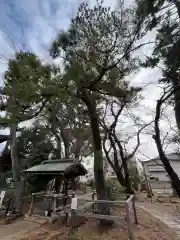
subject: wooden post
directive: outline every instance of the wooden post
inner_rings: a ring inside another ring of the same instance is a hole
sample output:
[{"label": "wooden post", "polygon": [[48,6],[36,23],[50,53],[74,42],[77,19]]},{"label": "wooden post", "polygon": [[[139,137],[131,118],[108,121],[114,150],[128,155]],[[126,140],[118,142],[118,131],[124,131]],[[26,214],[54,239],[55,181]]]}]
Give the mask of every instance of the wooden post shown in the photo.
[{"label": "wooden post", "polygon": [[56,196],[53,196],[53,211],[54,215],[56,212],[57,200]]},{"label": "wooden post", "polygon": [[[66,227],[68,227],[69,213],[69,212],[66,206],[64,206],[65,219],[65,223]],[[72,195],[70,199],[72,202],[72,198],[76,197],[75,196],[75,192],[72,192]],[[70,220],[70,228],[71,226],[71,218]]]},{"label": "wooden post", "polygon": [[[95,190],[93,190],[92,195],[92,200],[95,200]],[[95,211],[95,205],[96,204],[92,203],[92,208],[93,214]]]},{"label": "wooden post", "polygon": [[71,236],[74,232],[75,222],[75,218],[77,206],[77,198],[74,196],[71,200],[71,216],[70,227],[70,231],[69,233]]},{"label": "wooden post", "polygon": [[133,226],[131,218],[131,215],[129,207],[129,203],[127,201],[125,204],[126,211],[126,215],[127,223],[128,231],[129,239],[131,240],[135,240],[134,234],[133,231]]},{"label": "wooden post", "polygon": [[31,202],[28,214],[27,216],[30,216],[32,214],[35,200],[35,196],[33,195],[32,194]]},{"label": "wooden post", "polygon": [[70,235],[73,235],[74,231],[74,226],[75,226],[74,222],[75,224],[75,219],[76,211],[73,209],[71,209],[71,219],[70,223],[71,221],[70,225],[71,223],[70,230]]},{"label": "wooden post", "polygon": [[68,209],[65,208],[65,212],[64,210],[65,216],[65,226],[68,227],[68,222],[69,214]]},{"label": "wooden post", "polygon": [[135,224],[138,224],[137,211],[136,212],[135,200],[135,196],[132,200],[132,205],[134,213],[134,216]]},{"label": "wooden post", "polygon": [[148,180],[145,167],[143,162],[141,161],[140,161],[142,165],[143,169],[144,176],[145,178],[146,185],[149,197],[150,196],[152,195],[152,190],[150,182]]}]

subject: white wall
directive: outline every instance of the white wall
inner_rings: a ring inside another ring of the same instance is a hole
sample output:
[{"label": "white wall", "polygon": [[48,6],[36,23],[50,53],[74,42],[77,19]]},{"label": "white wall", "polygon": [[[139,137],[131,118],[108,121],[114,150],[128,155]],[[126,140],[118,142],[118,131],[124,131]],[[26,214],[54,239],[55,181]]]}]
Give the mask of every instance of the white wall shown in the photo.
[{"label": "white wall", "polygon": [[176,173],[177,173],[180,178],[180,161],[171,161],[171,165]]},{"label": "white wall", "polygon": [[168,179],[167,174],[164,170],[164,172],[152,172],[151,171],[150,176],[156,178],[157,177],[159,181],[169,181],[169,177]]},{"label": "white wall", "polygon": [[[151,179],[153,178],[151,177],[157,178],[163,183],[163,181],[166,186],[170,180],[167,173],[164,168],[161,161],[159,160],[155,162],[151,161],[145,162],[144,165],[146,173],[150,178],[151,176],[150,183],[151,181],[152,188],[156,186],[154,185],[160,184]],[[170,163],[174,170],[178,175],[180,178],[180,161],[176,160],[171,160]],[[167,184],[165,183],[166,181],[167,183]],[[156,171],[157,170],[159,171]]]}]

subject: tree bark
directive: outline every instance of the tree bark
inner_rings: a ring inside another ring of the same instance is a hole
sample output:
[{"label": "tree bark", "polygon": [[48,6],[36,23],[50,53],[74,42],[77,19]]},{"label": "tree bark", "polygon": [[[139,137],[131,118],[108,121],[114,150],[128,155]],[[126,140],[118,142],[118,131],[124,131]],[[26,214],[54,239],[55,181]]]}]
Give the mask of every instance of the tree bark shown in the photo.
[{"label": "tree bark", "polygon": [[126,156],[125,156],[123,148],[117,136],[116,137],[116,133],[114,131],[113,135],[116,143],[119,149],[120,155],[122,162],[122,164],[124,172],[124,182],[125,192],[131,194],[133,193],[133,191],[130,177],[129,172],[127,161],[128,161],[128,157]]},{"label": "tree bark", "polygon": [[180,91],[176,91],[174,95],[175,101],[174,100],[175,105],[174,112],[175,110],[175,115],[176,123],[179,131],[180,133]]},{"label": "tree bark", "polygon": [[124,167],[125,182],[125,193],[132,194],[135,192],[133,191],[131,181],[128,167],[127,163],[128,159],[125,159],[124,164],[123,163]]},{"label": "tree bark", "polygon": [[67,159],[69,158],[69,141],[66,137],[64,133],[64,130],[63,125],[62,127],[60,123],[59,126],[60,124],[59,128],[60,127],[61,136],[64,146],[64,151],[66,160]]},{"label": "tree bark", "polygon": [[166,156],[163,156],[165,155],[161,153],[160,156],[162,162],[166,171],[167,172],[172,183],[172,185],[176,192],[179,198],[180,198],[180,180],[178,176],[170,164],[169,161]]},{"label": "tree bark", "polygon": [[94,143],[94,167],[95,181],[97,194],[97,198],[100,199],[107,199],[107,196],[105,184],[105,180],[103,170],[103,160],[102,149],[100,132],[99,125],[99,121],[98,116],[96,110],[96,106],[91,106],[91,108],[89,110],[91,111],[90,116],[91,125]]},{"label": "tree bark", "polygon": [[94,156],[94,168],[95,184],[97,195],[97,199],[107,199],[107,193],[105,183],[103,163],[102,145],[99,125],[99,118],[96,107],[96,102],[93,97],[89,90],[82,89],[81,96],[81,98],[87,106],[90,118],[90,122],[92,133],[93,138]]},{"label": "tree bark", "polygon": [[172,167],[170,163],[168,158],[166,156],[163,149],[161,141],[160,132],[159,123],[161,111],[161,107],[164,102],[161,98],[160,100],[157,101],[156,109],[155,124],[155,136],[153,136],[154,139],[156,144],[160,159],[162,162],[165,169],[168,174],[170,179],[171,179],[172,185],[176,191],[179,198],[180,198],[180,180],[178,176]]},{"label": "tree bark", "polygon": [[59,121],[56,115],[57,113],[56,104],[55,106],[51,100],[50,103],[53,106],[49,108],[50,117],[49,119],[51,126],[52,131],[55,136],[57,144],[57,148],[56,155],[57,158],[61,158],[62,156],[62,151],[61,136],[60,138],[59,134],[57,130],[58,125],[59,127]]},{"label": "tree bark", "polygon": [[11,137],[10,150],[12,165],[12,175],[13,181],[17,182],[20,178],[19,166],[17,154],[17,148],[16,135],[17,123],[13,123],[11,126],[10,133]]},{"label": "tree bark", "polygon": [[[127,159],[124,154],[124,151],[119,140],[118,139],[114,130],[114,128],[108,129],[108,128],[104,126],[105,134],[104,140],[103,143],[103,148],[106,155],[107,160],[110,165],[116,174],[117,179],[121,185],[122,186],[125,188],[125,192],[128,193],[132,194],[133,192],[129,171],[127,163]],[[109,156],[109,151],[107,151],[105,144],[107,138],[107,134],[109,137],[109,141],[110,139],[111,146],[114,152],[114,156],[113,163],[111,160]],[[120,158],[118,157],[118,153],[116,147],[118,147],[120,154]],[[122,166],[121,167],[119,162],[121,157],[122,164],[121,162]],[[123,175],[123,171],[124,169],[124,173]]]}]

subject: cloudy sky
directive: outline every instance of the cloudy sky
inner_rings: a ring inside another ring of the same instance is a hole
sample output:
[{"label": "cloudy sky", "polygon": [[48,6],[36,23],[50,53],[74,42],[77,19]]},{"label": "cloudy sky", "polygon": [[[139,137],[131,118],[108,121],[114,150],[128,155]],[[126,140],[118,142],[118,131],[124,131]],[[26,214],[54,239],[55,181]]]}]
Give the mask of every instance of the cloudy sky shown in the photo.
[{"label": "cloudy sky", "polygon": [[[75,14],[77,8],[81,1],[82,0],[24,0],[26,1],[18,0],[0,0],[0,54],[1,58],[0,65],[0,84],[3,84],[3,74],[6,68],[6,63],[5,59],[7,59],[13,55],[14,49],[29,50],[39,55],[43,59],[47,60],[49,56],[48,52],[51,41],[55,38],[59,29],[67,28],[71,17]],[[160,90],[153,85],[156,83],[160,75],[159,70],[152,70],[142,69],[133,79],[134,83],[138,84],[149,82],[154,83],[145,90],[144,95],[145,98],[142,104],[137,111],[145,118],[147,118],[147,109],[154,109],[156,100]],[[151,137],[143,136],[141,150],[147,155],[151,157],[157,154],[156,148]],[[116,0],[105,0],[105,4],[115,8],[119,7]],[[150,33],[147,37],[147,39],[151,39],[155,36],[154,33]],[[95,0],[88,0],[89,4],[91,5],[95,4]],[[145,160],[145,157],[140,154],[137,155],[142,158],[140,159]],[[127,5],[133,2],[130,0],[125,1]],[[147,53],[151,49],[146,49]]]}]

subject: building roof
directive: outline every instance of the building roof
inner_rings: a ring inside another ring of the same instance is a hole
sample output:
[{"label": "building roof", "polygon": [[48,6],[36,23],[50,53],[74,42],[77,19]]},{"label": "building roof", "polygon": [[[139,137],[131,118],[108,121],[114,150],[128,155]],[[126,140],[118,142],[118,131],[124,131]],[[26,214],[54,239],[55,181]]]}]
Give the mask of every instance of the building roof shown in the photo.
[{"label": "building roof", "polygon": [[51,174],[51,175],[56,174],[61,174],[67,176],[82,176],[86,174],[87,172],[87,171],[83,165],[79,162],[76,162],[72,160],[62,159],[58,159],[60,160],[48,160],[43,162],[39,165],[37,165],[25,170],[25,173],[32,174],[40,174],[44,175]]},{"label": "building roof", "polygon": [[[180,162],[180,155],[176,153],[169,153],[171,154],[167,154],[166,156],[169,160],[174,161],[178,161],[179,160]],[[143,163],[148,163],[148,162],[160,160],[160,157],[158,156],[156,157],[146,161],[143,161]]]},{"label": "building roof", "polygon": [[10,140],[10,136],[8,135],[0,135],[0,143],[2,143],[8,140]]}]

